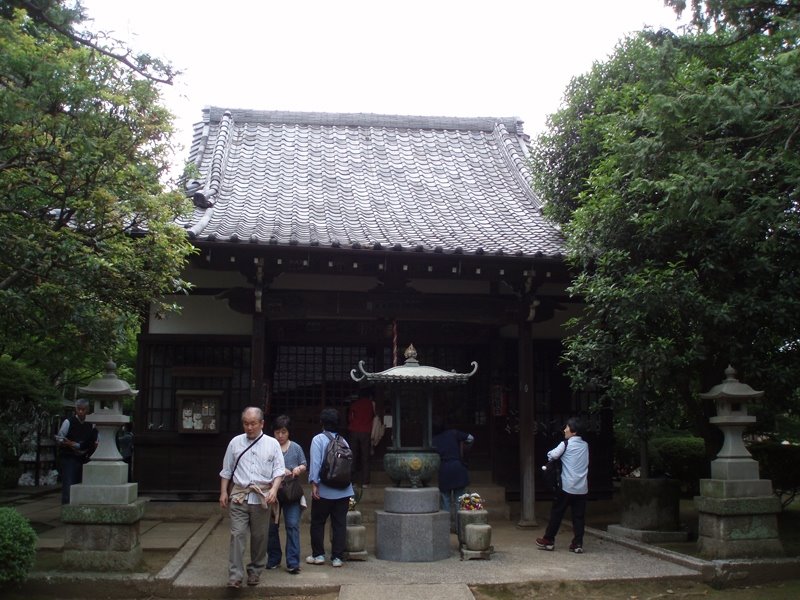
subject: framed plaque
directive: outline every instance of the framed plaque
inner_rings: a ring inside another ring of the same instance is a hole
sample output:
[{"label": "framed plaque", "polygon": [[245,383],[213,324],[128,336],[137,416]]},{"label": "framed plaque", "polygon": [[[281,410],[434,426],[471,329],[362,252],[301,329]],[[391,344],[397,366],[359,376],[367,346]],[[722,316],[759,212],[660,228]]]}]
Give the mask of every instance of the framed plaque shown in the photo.
[{"label": "framed plaque", "polygon": [[183,433],[219,433],[219,420],[220,400],[223,392],[214,390],[177,390],[176,395],[178,411],[178,432]]}]

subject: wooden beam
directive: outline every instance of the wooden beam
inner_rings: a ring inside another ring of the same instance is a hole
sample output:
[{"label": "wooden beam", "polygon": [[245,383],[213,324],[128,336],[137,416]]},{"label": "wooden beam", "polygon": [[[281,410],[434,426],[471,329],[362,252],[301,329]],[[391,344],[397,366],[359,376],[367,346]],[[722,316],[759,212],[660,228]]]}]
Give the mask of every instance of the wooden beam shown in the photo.
[{"label": "wooden beam", "polygon": [[531,324],[527,319],[527,315],[520,315],[518,347],[519,363],[518,367],[519,377],[519,416],[521,499],[521,515],[517,526],[524,527],[536,527],[535,504],[535,467],[534,462],[535,442],[534,385],[533,362],[533,344],[531,328]]}]

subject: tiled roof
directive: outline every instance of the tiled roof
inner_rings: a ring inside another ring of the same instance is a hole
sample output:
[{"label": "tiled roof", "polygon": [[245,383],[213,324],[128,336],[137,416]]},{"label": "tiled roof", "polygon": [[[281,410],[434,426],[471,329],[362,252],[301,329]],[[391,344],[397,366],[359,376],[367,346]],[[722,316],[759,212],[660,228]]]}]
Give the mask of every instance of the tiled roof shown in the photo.
[{"label": "tiled roof", "polygon": [[558,256],[564,251],[561,233],[540,215],[541,204],[532,191],[525,135],[516,119],[420,117],[354,114],[229,110],[206,108],[203,121],[197,125],[189,156],[202,176],[188,187],[196,208],[182,223],[193,240],[263,244],[522,256]]}]

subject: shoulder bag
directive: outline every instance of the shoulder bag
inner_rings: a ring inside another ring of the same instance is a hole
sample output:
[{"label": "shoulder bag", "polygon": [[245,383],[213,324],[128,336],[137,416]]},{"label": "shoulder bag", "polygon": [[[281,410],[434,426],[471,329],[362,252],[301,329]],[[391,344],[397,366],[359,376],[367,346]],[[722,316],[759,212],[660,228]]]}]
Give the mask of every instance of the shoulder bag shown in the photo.
[{"label": "shoulder bag", "polygon": [[278,499],[281,504],[288,504],[299,501],[304,493],[298,477],[292,476],[284,478],[277,494]]},{"label": "shoulder bag", "polygon": [[228,482],[227,489],[229,495],[233,486],[233,476],[238,466],[239,462],[244,455],[246,453],[262,438],[264,434],[263,433],[250,444],[239,456],[236,461],[233,469],[231,473],[231,478]]}]

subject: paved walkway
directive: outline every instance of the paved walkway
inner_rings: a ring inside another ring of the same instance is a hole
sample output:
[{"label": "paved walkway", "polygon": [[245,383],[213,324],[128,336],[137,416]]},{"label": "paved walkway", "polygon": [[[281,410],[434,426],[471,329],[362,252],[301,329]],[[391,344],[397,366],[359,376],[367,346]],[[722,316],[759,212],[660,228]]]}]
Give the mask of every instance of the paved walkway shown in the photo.
[{"label": "paved walkway", "polygon": [[[374,526],[367,524],[368,560],[347,562],[343,568],[334,569],[329,565],[304,565],[300,575],[292,575],[281,569],[264,572],[258,586],[235,591],[238,597],[251,597],[329,594],[342,600],[411,598],[467,600],[474,597],[467,586],[567,580],[598,581],[664,578],[701,580],[703,576],[703,561],[680,561],[644,546],[610,539],[601,531],[590,529],[585,541],[586,554],[576,555],[568,552],[569,532],[568,526],[558,539],[555,553],[537,550],[533,540],[543,533],[543,528],[519,529],[512,522],[498,519],[492,522],[492,543],[495,549],[490,560],[460,560],[456,536],[451,536],[451,556],[441,561],[421,563],[399,563],[374,559]],[[29,599],[32,593],[51,593],[56,587],[61,597],[87,597],[86,584],[113,584],[119,597],[151,595],[157,597],[228,598],[232,592],[226,588],[229,522],[226,514],[214,503],[177,503],[151,502],[141,525],[141,539],[144,550],[173,550],[176,554],[156,575],[130,574],[33,572],[23,589]],[[63,541],[58,492],[53,490],[49,493],[9,495],[0,498],[0,503],[13,506],[40,528],[39,543],[40,549],[59,550]],[[308,523],[301,527],[301,543],[305,552],[308,547]],[[543,503],[537,514],[541,522],[546,517],[547,505]],[[103,585],[104,593],[111,587]]]}]

